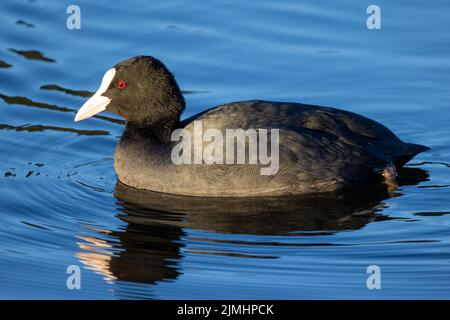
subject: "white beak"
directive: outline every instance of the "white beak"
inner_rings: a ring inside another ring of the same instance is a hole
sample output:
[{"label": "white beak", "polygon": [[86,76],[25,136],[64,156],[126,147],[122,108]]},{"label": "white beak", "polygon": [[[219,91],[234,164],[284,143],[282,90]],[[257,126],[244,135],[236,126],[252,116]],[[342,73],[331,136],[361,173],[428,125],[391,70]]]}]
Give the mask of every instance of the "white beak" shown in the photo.
[{"label": "white beak", "polygon": [[102,95],[108,88],[110,84],[114,78],[116,72],[115,68],[111,68],[104,75],[100,86],[96,93],[84,103],[77,113],[74,121],[80,121],[86,119],[106,110],[106,106],[110,103],[111,99]]}]

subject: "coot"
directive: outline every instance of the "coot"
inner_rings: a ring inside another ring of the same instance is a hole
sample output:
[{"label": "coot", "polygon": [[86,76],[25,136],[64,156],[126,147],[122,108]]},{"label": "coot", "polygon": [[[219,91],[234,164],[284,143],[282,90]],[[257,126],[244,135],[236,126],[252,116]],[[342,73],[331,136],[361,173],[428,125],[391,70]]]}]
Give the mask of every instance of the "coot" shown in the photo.
[{"label": "coot", "polygon": [[[395,167],[400,167],[417,154],[428,149],[424,146],[404,142],[383,125],[357,114],[334,108],[287,102],[275,102],[256,100],[234,102],[215,107],[180,122],[180,116],[185,108],[184,98],[172,74],[159,60],[149,56],[139,56],[121,62],[106,72],[99,89],[78,111],[74,121],[82,120],[104,111],[112,112],[126,119],[126,126],[115,153],[115,169],[119,180],[128,186],[166,193],[195,196],[238,197],[292,195],[308,195],[322,193],[341,194],[369,181],[376,176],[384,176],[388,180],[395,179]],[[240,146],[244,148],[244,161],[239,162],[238,131],[245,134]],[[227,148],[224,140],[236,143]],[[228,133],[235,135],[228,140]]]}]

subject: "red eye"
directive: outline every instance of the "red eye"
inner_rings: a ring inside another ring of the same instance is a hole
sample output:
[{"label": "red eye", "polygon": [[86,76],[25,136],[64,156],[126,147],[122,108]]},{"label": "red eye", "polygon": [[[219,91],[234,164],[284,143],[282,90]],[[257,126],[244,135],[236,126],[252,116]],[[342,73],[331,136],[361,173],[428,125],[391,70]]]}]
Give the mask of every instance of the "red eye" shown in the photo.
[{"label": "red eye", "polygon": [[126,83],[123,81],[119,81],[117,85],[118,88],[121,89],[125,88],[126,87]]}]

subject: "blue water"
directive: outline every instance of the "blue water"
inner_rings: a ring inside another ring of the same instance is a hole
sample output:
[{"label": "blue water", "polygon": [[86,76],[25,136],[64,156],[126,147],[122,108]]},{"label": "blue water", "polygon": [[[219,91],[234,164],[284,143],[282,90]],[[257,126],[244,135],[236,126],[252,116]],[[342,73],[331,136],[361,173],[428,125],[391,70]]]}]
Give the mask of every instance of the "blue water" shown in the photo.
[{"label": "blue water", "polygon": [[[273,0],[255,1],[76,1],[81,10],[81,30],[66,29],[66,8],[72,1],[1,0],[0,11],[0,298],[116,299],[243,298],[296,299],[345,298],[369,299],[450,298],[450,37],[450,2],[442,0],[425,1],[279,1]],[[113,167],[114,148],[123,126],[113,114],[74,124],[74,113],[96,88],[106,70],[121,60],[141,54],[156,56],[168,66],[185,92],[187,107],[183,118],[213,106],[235,100],[256,99],[291,101],[338,107],[365,115],[385,124],[405,141],[428,145],[432,150],[415,157],[399,175],[400,188],[392,195],[372,195],[366,199],[355,194],[349,203],[287,201],[274,205],[269,199],[224,203],[199,199],[193,202],[155,194],[143,195],[118,184]],[[366,8],[371,3],[381,7],[382,27],[379,31],[366,29]],[[81,290],[68,290],[66,268],[72,264],[81,267]],[[368,290],[366,267],[377,264],[381,270],[381,290]]]}]

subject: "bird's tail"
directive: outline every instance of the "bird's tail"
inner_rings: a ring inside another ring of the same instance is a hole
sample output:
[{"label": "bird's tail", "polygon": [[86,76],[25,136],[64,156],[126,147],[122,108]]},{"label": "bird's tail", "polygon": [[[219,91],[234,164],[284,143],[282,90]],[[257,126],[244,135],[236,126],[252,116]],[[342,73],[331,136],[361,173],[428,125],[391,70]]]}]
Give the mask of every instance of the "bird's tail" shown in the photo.
[{"label": "bird's tail", "polygon": [[406,153],[401,156],[396,162],[397,167],[398,166],[402,166],[412,159],[415,156],[420,153],[425,151],[430,150],[430,148],[426,146],[418,144],[406,143],[407,147],[407,149]]}]

